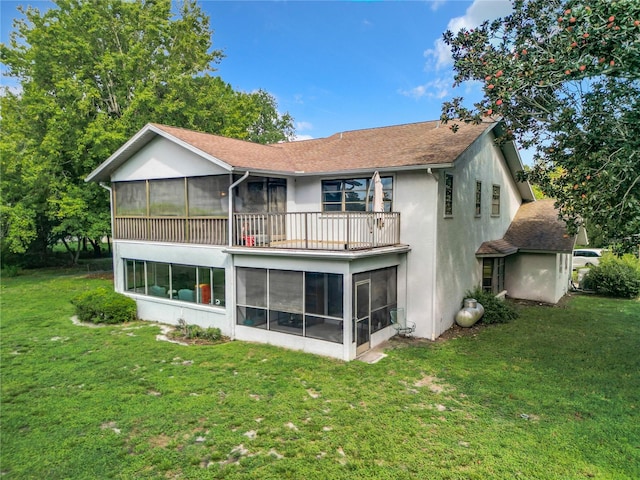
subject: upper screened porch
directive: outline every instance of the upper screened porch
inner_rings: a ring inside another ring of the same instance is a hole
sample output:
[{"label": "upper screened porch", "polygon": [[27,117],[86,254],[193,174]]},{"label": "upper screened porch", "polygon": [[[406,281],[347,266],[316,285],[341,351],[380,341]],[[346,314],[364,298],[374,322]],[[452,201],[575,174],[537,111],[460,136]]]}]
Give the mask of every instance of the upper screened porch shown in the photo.
[{"label": "upper screened porch", "polygon": [[[379,185],[378,194],[379,200],[377,212],[370,211],[374,196],[371,179],[334,179],[316,182],[322,197],[318,203],[322,211],[303,211],[287,212],[287,183],[285,179],[262,177],[218,175],[212,176],[121,182],[113,183],[113,239],[242,247],[340,251],[361,250],[400,245],[400,214],[392,211],[392,177],[384,177]],[[230,223],[228,212],[233,211]]]}]

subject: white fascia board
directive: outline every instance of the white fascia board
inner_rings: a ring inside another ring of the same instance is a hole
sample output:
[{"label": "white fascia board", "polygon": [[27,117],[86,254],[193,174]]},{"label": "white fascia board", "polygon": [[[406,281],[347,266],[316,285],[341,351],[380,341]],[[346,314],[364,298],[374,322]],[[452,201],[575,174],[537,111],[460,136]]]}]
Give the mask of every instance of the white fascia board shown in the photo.
[{"label": "white fascia board", "polygon": [[403,171],[423,171],[433,169],[445,169],[454,167],[454,163],[442,163],[440,164],[425,164],[404,166],[386,167],[376,167],[375,165],[365,168],[344,170],[326,171],[311,171],[313,172],[297,171],[293,172],[293,175],[299,177],[336,176],[368,174],[376,170],[380,173],[393,173]]}]

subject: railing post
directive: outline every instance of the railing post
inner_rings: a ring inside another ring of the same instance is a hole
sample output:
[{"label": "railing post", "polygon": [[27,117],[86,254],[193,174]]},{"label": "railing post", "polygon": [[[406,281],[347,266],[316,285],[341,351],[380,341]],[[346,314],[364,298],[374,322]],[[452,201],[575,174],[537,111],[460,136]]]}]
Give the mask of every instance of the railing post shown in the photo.
[{"label": "railing post", "polygon": [[345,249],[350,249],[350,233],[351,228],[350,221],[350,212],[346,212],[346,242]]},{"label": "railing post", "polygon": [[305,249],[308,249],[308,212],[306,212],[304,213],[304,217],[305,223],[304,221],[305,240]]}]

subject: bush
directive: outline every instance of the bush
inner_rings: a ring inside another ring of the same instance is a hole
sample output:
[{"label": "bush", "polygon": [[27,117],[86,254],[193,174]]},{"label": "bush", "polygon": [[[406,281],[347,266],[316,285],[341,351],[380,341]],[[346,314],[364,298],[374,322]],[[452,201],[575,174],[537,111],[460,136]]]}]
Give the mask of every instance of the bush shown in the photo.
[{"label": "bush", "polygon": [[583,281],[583,288],[595,291],[600,294],[613,297],[626,298],[637,298],[640,294],[640,260],[632,254],[627,254],[620,257],[607,253],[602,256],[598,266],[592,267],[586,276]]},{"label": "bush", "polygon": [[21,270],[19,266],[15,265],[7,265],[3,267],[2,266],[2,270],[0,276],[9,277],[17,277],[20,273]]},{"label": "bush", "polygon": [[222,339],[221,329],[212,327],[206,329],[197,325],[187,324],[184,319],[180,319],[177,331],[178,336],[187,339],[201,339],[216,342]]},{"label": "bush", "polygon": [[484,308],[485,312],[480,322],[485,324],[506,323],[517,318],[519,315],[514,306],[504,300],[495,297],[493,293],[484,291],[479,287],[472,291],[467,291],[464,298],[475,298]]},{"label": "bush", "polygon": [[111,324],[122,323],[135,320],[137,317],[137,308],[134,300],[122,294],[116,292],[110,289],[102,288],[81,293],[72,299],[71,303],[75,306],[76,314],[79,320],[84,322],[103,323]]}]

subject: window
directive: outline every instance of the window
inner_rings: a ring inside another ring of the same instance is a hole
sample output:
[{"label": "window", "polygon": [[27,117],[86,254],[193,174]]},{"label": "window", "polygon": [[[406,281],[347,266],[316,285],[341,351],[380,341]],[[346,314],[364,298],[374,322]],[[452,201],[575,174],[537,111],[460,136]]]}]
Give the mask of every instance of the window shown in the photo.
[{"label": "window", "polygon": [[480,217],[482,212],[482,182],[478,181],[476,181],[475,203],[475,215],[476,217]]},{"label": "window", "polygon": [[[367,211],[367,206],[371,209],[373,202],[373,186],[370,178],[361,178],[359,179],[346,179],[326,180],[322,181],[322,208],[324,212],[361,211]],[[382,177],[384,212],[392,212],[392,207],[393,180],[392,177]],[[367,191],[370,197],[367,200]]]},{"label": "window", "polygon": [[343,332],[343,276],[338,274],[246,268],[237,268],[237,324],[334,342],[342,344]]},{"label": "window", "polygon": [[505,266],[505,261],[503,257],[501,258],[483,258],[482,290],[496,294],[504,290]]},{"label": "window", "polygon": [[133,181],[131,182],[119,182],[114,184],[115,212],[117,216],[147,216],[147,206],[146,181]]},{"label": "window", "polygon": [[453,216],[453,175],[448,173],[445,176],[445,216]]},{"label": "window", "polygon": [[126,267],[125,288],[130,291],[143,294],[145,293],[145,266],[144,262],[133,260],[126,260],[125,263]]},{"label": "window", "polygon": [[132,293],[144,294],[162,298],[208,305],[225,306],[225,270],[221,268],[215,268],[126,259],[125,264],[125,290]]},{"label": "window", "polygon": [[492,208],[491,215],[496,216],[500,215],[500,186],[498,185],[493,185],[492,194]]}]

